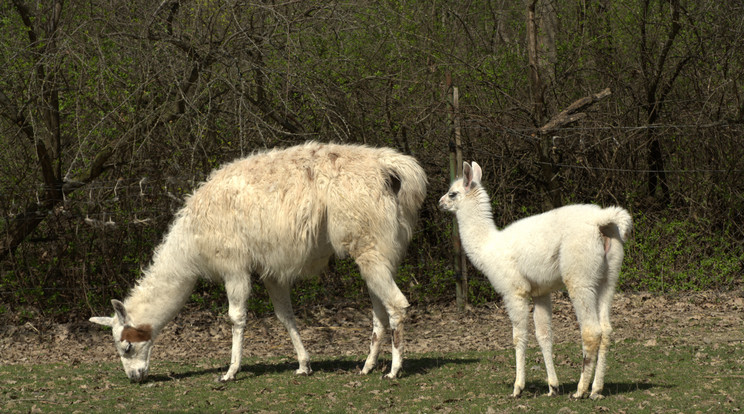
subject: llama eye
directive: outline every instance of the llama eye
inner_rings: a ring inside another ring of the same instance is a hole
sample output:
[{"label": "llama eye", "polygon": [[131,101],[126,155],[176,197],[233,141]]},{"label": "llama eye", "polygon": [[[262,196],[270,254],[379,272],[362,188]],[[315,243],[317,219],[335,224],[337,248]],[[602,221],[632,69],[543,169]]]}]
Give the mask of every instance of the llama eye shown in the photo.
[{"label": "llama eye", "polygon": [[130,352],[132,349],[132,345],[131,343],[127,343],[124,349],[125,354],[126,353],[130,353]]},{"label": "llama eye", "polygon": [[450,192],[449,195],[450,198],[452,199],[456,198],[456,197],[458,193],[456,192]]}]

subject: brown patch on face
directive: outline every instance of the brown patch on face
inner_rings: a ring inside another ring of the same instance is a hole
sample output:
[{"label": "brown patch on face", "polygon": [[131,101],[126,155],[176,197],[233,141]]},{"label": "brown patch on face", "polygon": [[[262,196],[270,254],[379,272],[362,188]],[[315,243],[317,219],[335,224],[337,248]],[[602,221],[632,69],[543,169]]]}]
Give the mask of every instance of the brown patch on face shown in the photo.
[{"label": "brown patch on face", "polygon": [[144,342],[150,340],[152,336],[152,329],[150,325],[142,325],[138,327],[125,326],[122,332],[120,341],[127,341],[131,343]]}]

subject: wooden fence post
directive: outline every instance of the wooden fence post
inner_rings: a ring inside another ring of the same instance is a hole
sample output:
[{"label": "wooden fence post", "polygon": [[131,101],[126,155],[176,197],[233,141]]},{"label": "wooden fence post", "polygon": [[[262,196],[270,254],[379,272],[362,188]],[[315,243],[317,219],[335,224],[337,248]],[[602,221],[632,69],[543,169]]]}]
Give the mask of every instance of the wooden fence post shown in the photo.
[{"label": "wooden fence post", "polygon": [[[461,132],[459,118],[459,91],[457,87],[453,87],[451,99],[448,92],[448,100],[450,104],[451,111],[448,115],[453,131],[453,139],[450,139],[449,145],[450,159],[450,175],[451,181],[462,175],[462,167],[463,161],[461,139]],[[464,309],[468,303],[468,289],[467,266],[466,257],[462,250],[458,226],[456,218],[453,218],[453,262],[455,275],[456,295],[456,301],[459,308]],[[448,73],[447,81],[448,91],[451,86],[451,78]]]}]

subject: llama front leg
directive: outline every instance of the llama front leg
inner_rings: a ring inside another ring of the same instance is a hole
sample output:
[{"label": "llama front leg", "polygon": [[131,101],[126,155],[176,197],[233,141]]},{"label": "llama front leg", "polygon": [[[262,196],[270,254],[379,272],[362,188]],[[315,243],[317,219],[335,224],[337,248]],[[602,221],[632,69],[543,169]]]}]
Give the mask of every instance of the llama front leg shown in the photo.
[{"label": "llama front leg", "polygon": [[290,288],[280,284],[273,280],[266,279],[265,284],[274,308],[276,316],[285,327],[289,334],[297,355],[299,366],[295,373],[299,375],[308,375],[313,374],[309,364],[309,356],[303,345],[297,328],[290,297]]},{"label": "llama front leg", "polygon": [[373,331],[370,346],[370,352],[360,373],[360,374],[365,375],[367,374],[376,366],[382,342],[384,340],[386,332],[389,327],[389,321],[387,312],[379,298],[370,292],[370,296],[373,307]]},{"label": "llama front leg", "polygon": [[554,366],[552,347],[553,343],[552,330],[552,306],[550,294],[534,298],[534,312],[535,334],[542,351],[547,373],[549,390],[547,396],[556,396],[558,392],[558,381]]},{"label": "llama front leg", "polygon": [[232,323],[232,338],[231,361],[228,370],[219,380],[223,382],[234,379],[241,366],[243,339],[246,320],[245,304],[251,290],[249,278],[245,278],[237,277],[236,280],[229,280],[225,285],[229,303],[228,315]]},{"label": "llama front leg", "polygon": [[513,326],[513,342],[515,347],[516,369],[516,375],[512,397],[519,397],[524,389],[526,381],[525,364],[525,355],[528,337],[528,327],[529,307],[527,298],[521,296],[517,296],[506,300],[507,310]]}]

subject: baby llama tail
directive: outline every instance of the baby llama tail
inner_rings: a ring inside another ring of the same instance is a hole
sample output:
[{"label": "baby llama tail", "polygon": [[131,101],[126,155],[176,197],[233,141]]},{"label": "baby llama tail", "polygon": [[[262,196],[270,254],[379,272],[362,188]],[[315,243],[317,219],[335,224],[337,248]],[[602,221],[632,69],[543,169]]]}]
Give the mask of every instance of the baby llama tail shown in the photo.
[{"label": "baby llama tail", "polygon": [[627,241],[632,230],[632,218],[628,211],[618,206],[613,206],[601,210],[600,216],[598,218],[597,224],[602,227],[612,224],[614,224],[618,227],[619,233],[623,243]]}]

